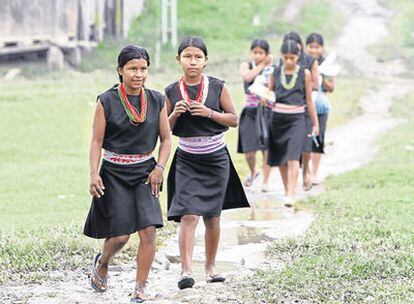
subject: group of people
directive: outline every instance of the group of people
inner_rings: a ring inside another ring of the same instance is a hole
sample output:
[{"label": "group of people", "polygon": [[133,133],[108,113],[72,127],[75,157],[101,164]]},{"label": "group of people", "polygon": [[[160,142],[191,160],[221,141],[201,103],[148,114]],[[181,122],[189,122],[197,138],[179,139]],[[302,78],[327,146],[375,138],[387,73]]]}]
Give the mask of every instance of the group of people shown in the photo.
[{"label": "group of people", "polygon": [[[263,177],[262,192],[269,191],[269,179],[271,167],[275,166],[279,168],[285,191],[284,201],[286,206],[291,206],[296,192],[299,171],[302,167],[303,179],[303,190],[308,191],[315,185],[319,183],[318,176],[319,165],[324,149],[326,124],[330,107],[326,94],[334,90],[334,78],[319,73],[318,67],[324,60],[324,40],[321,34],[315,33],[308,35],[305,47],[300,36],[296,31],[285,34],[281,48],[281,60],[275,65],[268,41],[260,39],[254,40],[251,45],[251,61],[241,64],[240,71],[244,81],[245,99],[245,105],[240,117],[238,152],[245,154],[247,163],[250,171],[244,183],[246,187],[250,187],[259,175],[256,165],[256,152],[261,151],[263,155]],[[264,85],[274,92],[275,100],[266,99],[266,94],[258,95],[249,90],[258,78],[266,79]],[[257,123],[260,115],[268,124],[268,140],[261,140],[260,127]]]},{"label": "group of people", "polygon": [[[208,58],[207,46],[202,38],[190,36],[183,39],[178,48],[176,59],[183,71],[178,80],[165,87],[165,94],[146,88],[145,84],[150,64],[150,57],[144,48],[133,45],[124,46],[119,55],[117,71],[120,82],[97,97],[90,151],[90,192],[93,197],[83,233],[90,238],[104,239],[102,252],[94,255],[90,281],[91,287],[98,292],[105,292],[108,288],[108,264],[128,241],[132,234],[137,233],[140,239],[136,260],[137,264],[136,283],[131,299],[132,303],[141,303],[151,298],[145,289],[156,249],[156,229],[163,226],[159,195],[163,188],[164,172],[171,150],[171,133],[178,137],[179,141],[168,174],[167,182],[168,204],[168,220],[179,222],[179,247],[182,271],[177,284],[179,289],[191,288],[195,283],[192,267],[192,258],[195,240],[195,229],[201,216],[205,226],[205,270],[207,283],[225,282],[225,277],[216,271],[215,262],[220,236],[220,214],[225,209],[250,207],[241,182],[233,164],[224,139],[224,133],[231,127],[237,127],[239,120],[228,88],[223,80],[203,74]],[[287,197],[291,197],[295,191],[300,158],[304,172],[304,186],[308,187],[313,181],[309,169],[310,158],[317,168],[319,158],[310,152],[323,153],[323,132],[319,132],[327,119],[318,114],[311,98],[312,90],[329,91],[333,89],[332,79],[319,80],[318,63],[322,60],[323,38],[315,33],[306,42],[308,55],[306,55],[299,35],[293,32],[286,35],[281,48],[282,58],[278,65],[274,65],[269,50],[269,44],[264,40],[255,40],[251,46],[252,61],[242,65],[241,70],[245,82],[246,105],[240,117],[239,152],[245,153],[251,172],[244,185],[249,186],[257,176],[255,165],[255,151],[263,151],[264,163],[264,192],[267,185],[271,166],[279,166]],[[265,74],[268,88],[275,92],[277,102],[256,96],[247,89],[260,74]],[[258,109],[264,116],[269,134],[265,139],[257,141],[255,122]],[[152,155],[159,137],[160,141],[157,159]],[[318,144],[318,151],[312,148],[312,140]]]}]

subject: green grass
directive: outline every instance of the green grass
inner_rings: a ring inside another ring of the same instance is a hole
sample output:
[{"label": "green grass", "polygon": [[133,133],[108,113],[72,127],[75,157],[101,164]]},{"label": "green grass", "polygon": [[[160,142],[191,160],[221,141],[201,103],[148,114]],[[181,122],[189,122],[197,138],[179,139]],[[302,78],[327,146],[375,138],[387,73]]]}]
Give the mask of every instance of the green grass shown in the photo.
[{"label": "green grass", "polygon": [[403,76],[412,77],[414,76],[413,69],[414,71],[414,24],[412,21],[414,17],[414,1],[398,0],[394,1],[388,0],[381,0],[382,3],[394,12],[394,14],[390,20],[390,32],[388,36],[377,44],[372,45],[371,50],[374,54],[376,54],[380,60],[394,60],[398,59],[404,62],[406,69]]},{"label": "green grass", "polygon": [[414,126],[414,114],[406,110],[414,107],[414,93],[394,104],[393,111],[395,116],[403,113],[408,122],[395,129],[381,141],[381,151],[370,164],[358,170],[329,179],[326,184],[326,193],[317,198],[306,201],[302,205],[315,208],[316,218],[309,231],[302,237],[278,241],[268,248],[267,253],[270,259],[283,261],[285,265],[281,271],[261,271],[257,273],[257,281],[247,290],[254,294],[255,300],[260,299],[270,303],[291,303],[295,301],[302,303],[414,303],[414,207],[414,185],[412,181],[414,177],[414,141],[411,130]]}]

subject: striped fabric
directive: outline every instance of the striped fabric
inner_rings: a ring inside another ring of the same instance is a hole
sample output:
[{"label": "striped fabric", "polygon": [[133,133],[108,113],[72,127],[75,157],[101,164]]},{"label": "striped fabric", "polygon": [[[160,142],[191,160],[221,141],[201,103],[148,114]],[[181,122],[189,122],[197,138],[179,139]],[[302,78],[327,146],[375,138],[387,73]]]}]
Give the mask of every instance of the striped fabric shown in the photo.
[{"label": "striped fabric", "polygon": [[123,165],[133,164],[137,164],[142,163],[152,158],[154,158],[153,157],[152,153],[142,154],[120,154],[106,150],[104,150],[103,157],[104,160],[109,162],[111,163]]},{"label": "striped fabric", "polygon": [[287,114],[291,114],[304,113],[305,111],[305,105],[301,106],[295,106],[279,103],[275,103],[272,109],[272,111],[279,113]]},{"label": "striped fabric", "polygon": [[[249,93],[246,93],[245,105],[244,106],[248,108],[257,108],[259,105],[260,99],[257,95]],[[271,101],[267,101],[267,107],[270,108],[272,107],[272,103]]]},{"label": "striped fabric", "polygon": [[180,138],[179,141],[178,147],[182,150],[189,153],[196,154],[204,154],[211,153],[217,151],[226,146],[224,138],[224,134],[220,134],[215,136],[203,137],[198,137]]}]

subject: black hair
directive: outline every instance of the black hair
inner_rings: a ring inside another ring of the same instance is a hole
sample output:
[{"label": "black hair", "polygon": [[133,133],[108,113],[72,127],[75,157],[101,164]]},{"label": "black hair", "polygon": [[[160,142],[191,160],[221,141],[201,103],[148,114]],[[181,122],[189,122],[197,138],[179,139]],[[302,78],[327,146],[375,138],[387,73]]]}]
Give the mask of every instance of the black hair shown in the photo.
[{"label": "black hair", "polygon": [[251,52],[254,48],[258,47],[264,50],[266,54],[269,54],[270,50],[270,47],[268,41],[263,39],[255,39],[252,43],[250,48]]},{"label": "black hair", "polygon": [[294,31],[293,31],[286,33],[284,36],[283,41],[290,40],[292,40],[301,45],[301,46],[303,50],[303,43],[301,37],[299,33]]},{"label": "black hair", "polygon": [[[133,59],[142,59],[146,60],[148,66],[150,66],[150,58],[148,53],[146,49],[136,45],[126,45],[120,52],[118,58],[118,68],[122,68],[127,62]],[[119,79],[122,84],[123,79],[122,75],[119,74]]]},{"label": "black hair", "polygon": [[188,47],[194,47],[200,49],[204,54],[207,58],[208,53],[206,44],[202,38],[194,36],[186,36],[181,42],[178,48],[178,56],[180,56],[183,51]]},{"label": "black hair", "polygon": [[324,46],[324,39],[322,35],[314,32],[314,33],[309,34],[306,40],[306,45],[313,43],[316,43],[320,45],[320,46]]},{"label": "black hair", "polygon": [[281,53],[284,54],[291,53],[300,56],[300,52],[297,41],[288,39],[286,41],[285,39],[281,47]]}]

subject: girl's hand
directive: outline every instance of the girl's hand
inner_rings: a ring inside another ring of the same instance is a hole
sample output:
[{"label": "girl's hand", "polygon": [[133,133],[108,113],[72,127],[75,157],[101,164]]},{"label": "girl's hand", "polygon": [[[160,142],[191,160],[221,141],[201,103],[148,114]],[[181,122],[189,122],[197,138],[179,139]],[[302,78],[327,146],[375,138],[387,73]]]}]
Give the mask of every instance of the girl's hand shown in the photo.
[{"label": "girl's hand", "polygon": [[181,100],[176,103],[172,114],[176,117],[178,118],[179,117],[188,110],[189,110],[188,107],[187,103],[183,100]]},{"label": "girl's hand", "polygon": [[264,64],[267,66],[272,64],[273,62],[273,56],[270,54],[266,56],[264,60]]},{"label": "girl's hand", "polygon": [[151,189],[152,195],[153,195],[158,198],[159,197],[160,189],[161,185],[163,181],[163,170],[161,167],[157,166],[156,166],[150,174],[145,184],[149,184],[151,185]]},{"label": "girl's hand", "polygon": [[319,126],[313,126],[312,128],[312,132],[311,136],[318,136],[319,134]]},{"label": "girl's hand", "polygon": [[106,188],[104,187],[102,179],[98,173],[95,173],[91,175],[90,180],[90,186],[89,190],[91,195],[97,198],[99,198],[104,195],[104,191],[102,191]]},{"label": "girl's hand", "polygon": [[261,106],[266,106],[267,102],[265,98],[260,98],[260,101],[259,102]]},{"label": "girl's hand", "polygon": [[191,115],[196,116],[205,117],[209,117],[211,113],[211,109],[205,106],[204,104],[196,102],[194,102],[190,104],[190,111]]}]

